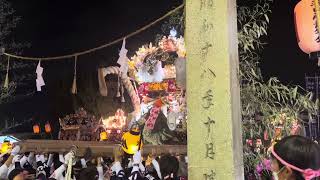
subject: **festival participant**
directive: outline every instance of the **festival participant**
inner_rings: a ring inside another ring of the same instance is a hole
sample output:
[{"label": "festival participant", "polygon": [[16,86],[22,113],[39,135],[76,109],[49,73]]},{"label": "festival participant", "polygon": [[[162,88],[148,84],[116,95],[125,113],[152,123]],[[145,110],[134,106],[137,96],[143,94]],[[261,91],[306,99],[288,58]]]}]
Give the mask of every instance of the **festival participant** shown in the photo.
[{"label": "festival participant", "polygon": [[188,166],[187,162],[188,164],[188,160],[187,156],[183,155],[181,155],[177,157],[179,161],[179,165],[178,176],[180,180],[186,180],[188,176],[188,167],[186,166]]},{"label": "festival participant", "polygon": [[164,180],[173,180],[177,178],[177,174],[179,169],[179,163],[177,158],[176,157],[169,154],[162,156],[161,157],[159,161],[160,169],[162,176]]},{"label": "festival participant", "polygon": [[110,169],[111,169],[111,175],[110,180],[125,180],[127,179],[125,175],[124,169],[122,167],[121,162],[120,164],[121,160],[121,155],[120,151],[115,151],[114,156],[114,161]]},{"label": "festival participant", "polygon": [[154,155],[148,155],[148,156],[145,162],[146,172],[146,173],[145,177],[149,180],[155,180],[162,179],[161,171],[160,170],[160,166]]},{"label": "festival participant", "polygon": [[142,163],[141,151],[137,151],[133,156],[133,158],[132,169],[130,177],[127,179],[132,180],[139,180],[143,179],[145,172],[145,168]]},{"label": "festival participant", "polygon": [[20,150],[20,146],[15,146],[11,151],[10,155],[3,165],[0,168],[0,179],[6,179],[8,174],[9,168],[12,163],[14,156],[18,155],[18,154]]},{"label": "festival participant", "polygon": [[103,161],[102,157],[98,157],[97,162],[97,166],[98,176],[98,180],[104,180],[104,174],[102,165],[102,161]]},{"label": "festival participant", "polygon": [[85,168],[80,172],[80,176],[79,180],[98,180],[99,176],[98,172],[96,168],[97,167],[93,167],[91,166],[86,168]]},{"label": "festival participant", "polygon": [[8,178],[10,180],[25,180],[23,173],[23,170],[21,169],[14,169],[9,173]]},{"label": "festival participant", "polygon": [[[55,170],[51,176],[50,175],[50,179],[60,180],[64,180],[65,178],[65,176],[69,160],[72,158],[73,154],[73,152],[71,151],[64,156],[64,158],[60,153],[59,158],[59,159],[62,164],[61,166],[56,169]],[[75,177],[72,177],[72,179],[75,179]]]},{"label": "festival participant", "polygon": [[320,177],[320,146],[311,140],[304,137],[294,135],[296,136],[289,136],[284,138],[277,143],[270,149],[271,153],[272,161],[271,168],[273,172],[273,176],[275,180],[313,180],[317,177]]},{"label": "festival participant", "polygon": [[[12,151],[10,155],[0,168],[0,179],[25,180],[64,180],[67,176],[66,174],[71,173],[71,179],[84,180],[102,180],[106,179],[117,180],[153,180],[172,179],[177,177],[177,170],[179,166],[178,160],[174,156],[168,155],[163,156],[159,161],[153,152],[144,162],[140,151],[137,151],[131,158],[130,165],[120,164],[125,156],[121,148],[115,150],[115,154],[114,158],[110,157],[98,158],[92,158],[91,150],[89,148],[83,157],[78,157],[79,160],[75,161],[76,150],[75,149],[63,156],[63,154],[50,154],[50,155],[30,153],[18,154],[19,150],[17,145]],[[71,158],[73,160],[71,169],[68,169],[68,163]],[[110,167],[111,173],[109,170],[109,165]]]}]

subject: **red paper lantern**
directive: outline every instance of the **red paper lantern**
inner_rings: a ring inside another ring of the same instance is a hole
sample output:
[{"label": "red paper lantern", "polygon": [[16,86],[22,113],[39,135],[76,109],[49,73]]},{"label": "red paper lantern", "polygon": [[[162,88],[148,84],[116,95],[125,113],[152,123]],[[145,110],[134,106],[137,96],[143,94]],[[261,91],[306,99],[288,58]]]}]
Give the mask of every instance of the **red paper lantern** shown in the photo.
[{"label": "red paper lantern", "polygon": [[40,132],[40,126],[37,124],[36,123],[33,127],[33,130],[34,134],[39,134]]},{"label": "red paper lantern", "polygon": [[47,133],[51,133],[51,129],[52,130],[49,122],[48,121],[45,125],[45,132]]},{"label": "red paper lantern", "polygon": [[[298,44],[301,50],[307,54],[311,54],[316,53],[320,51],[320,33],[318,28],[317,27],[318,21],[320,22],[320,11],[319,14],[316,13],[318,6],[314,0],[301,0],[296,6],[294,10],[295,18],[295,25],[296,33]],[[315,11],[313,10],[316,9]]]}]

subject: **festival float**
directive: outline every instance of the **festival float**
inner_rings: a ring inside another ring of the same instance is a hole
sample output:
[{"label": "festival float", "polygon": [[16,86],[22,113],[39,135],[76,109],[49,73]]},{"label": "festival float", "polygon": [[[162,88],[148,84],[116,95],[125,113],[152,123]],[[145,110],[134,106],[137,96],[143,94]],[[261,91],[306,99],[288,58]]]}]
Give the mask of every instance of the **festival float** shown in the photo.
[{"label": "festival float", "polygon": [[89,141],[94,141],[99,140],[100,136],[100,129],[104,129],[103,125],[102,124],[99,119],[97,119],[94,115],[88,114],[86,110],[83,109],[85,108],[79,108],[79,110],[78,110],[73,114],[68,115],[63,118],[59,119],[60,125],[60,130],[58,138],[61,140],[71,140],[76,141],[74,140]]},{"label": "festival float", "polygon": [[[143,144],[161,145],[162,144],[186,144],[187,113],[186,108],[186,80],[185,76],[186,66],[186,52],[183,37],[176,38],[173,30],[168,37],[164,36],[157,45],[145,45],[139,48],[131,58],[127,57],[127,49],[124,47],[126,42],[124,38],[119,55],[118,63],[120,67],[114,66],[99,68],[98,73],[99,91],[102,96],[107,97],[114,96],[120,99],[121,103],[127,103],[123,95],[127,93],[131,101],[133,108],[133,112],[126,112],[119,107],[115,112],[110,112],[111,115],[97,117],[88,113],[84,108],[80,108],[74,113],[59,119],[60,125],[59,140],[98,141],[106,141],[116,143],[127,141],[131,141],[128,134],[134,125],[139,125],[139,132],[143,138],[142,140]],[[111,83],[105,78],[111,75],[116,76],[118,80],[116,88],[116,92],[112,92],[108,87]]]},{"label": "festival float", "polygon": [[[121,138],[126,132],[130,132],[132,126],[137,124],[141,130],[143,143],[156,145],[167,144],[186,144],[187,113],[186,108],[186,82],[185,73],[186,55],[183,37],[176,38],[172,32],[169,37],[164,36],[156,46],[151,44],[142,46],[131,58],[127,58],[127,52],[124,39],[119,55],[118,63],[120,67],[114,66],[99,68],[98,73],[99,90],[101,95],[106,97],[111,93],[115,93],[116,97],[120,98],[122,103],[127,103],[124,98],[125,91],[129,95],[133,108],[133,112],[126,112],[122,109],[117,109],[113,116],[103,117],[96,117],[87,113],[82,107],[75,113],[60,119],[60,124],[61,128],[58,139],[67,140],[97,141],[122,142]],[[108,92],[108,87],[109,83],[105,78],[109,75],[116,75],[118,79],[117,90],[114,92]]]},{"label": "festival float", "polygon": [[59,139],[63,140],[94,141],[106,141],[106,140],[114,142],[120,142],[122,133],[127,123],[126,121],[126,117],[122,109],[118,109],[114,116],[111,116],[107,118],[102,117],[98,119],[93,115],[87,113],[84,108],[80,108],[75,114],[70,114],[59,120],[61,128],[59,134]]},{"label": "festival float", "polygon": [[153,46],[151,43],[147,46],[142,46],[128,62],[129,66],[129,75],[138,85],[137,92],[141,101],[139,114],[135,114],[136,119],[135,120],[142,126],[143,142],[153,144],[155,145],[181,142],[186,144],[186,125],[187,121],[186,104],[185,96],[186,92],[185,87],[185,69],[186,55],[183,37],[176,38],[174,33],[171,32],[170,37],[163,37],[157,46]]},{"label": "festival float", "polygon": [[[48,119],[45,124],[40,120],[36,120],[31,129],[37,140],[24,140],[17,143],[23,147],[22,152],[38,151],[45,152],[64,152],[71,146],[77,146],[83,153],[85,148],[90,147],[96,155],[105,155],[113,153],[116,148],[121,147],[127,154],[132,154],[143,146],[144,153],[154,150],[161,152],[168,152],[168,148],[176,152],[186,154],[187,126],[186,93],[186,53],[183,37],[176,37],[177,32],[172,28],[168,37],[164,37],[156,44],[144,45],[136,51],[134,56],[127,58],[126,39],[134,35],[127,35],[111,42],[91,49],[62,56],[46,57],[39,58],[35,57],[18,56],[4,51],[0,54],[7,57],[7,72],[4,85],[9,83],[9,59],[33,60],[37,61],[36,76],[36,90],[41,93],[48,80],[42,76],[47,69],[41,65],[43,59],[47,61],[62,59],[74,60],[73,73],[73,81],[70,81],[70,88],[72,96],[79,99],[79,104],[87,108],[79,108],[70,114],[59,117],[59,128],[50,125]],[[77,60],[81,60],[80,56],[93,53],[100,50],[117,44],[123,40],[117,63],[120,65],[97,68],[98,90],[101,97],[96,96],[96,90],[88,92],[78,87],[77,83],[82,76],[78,76]],[[162,17],[164,18],[183,8],[182,5]],[[149,24],[136,32],[142,32],[153,24]],[[58,140],[54,140],[58,130]]]}]

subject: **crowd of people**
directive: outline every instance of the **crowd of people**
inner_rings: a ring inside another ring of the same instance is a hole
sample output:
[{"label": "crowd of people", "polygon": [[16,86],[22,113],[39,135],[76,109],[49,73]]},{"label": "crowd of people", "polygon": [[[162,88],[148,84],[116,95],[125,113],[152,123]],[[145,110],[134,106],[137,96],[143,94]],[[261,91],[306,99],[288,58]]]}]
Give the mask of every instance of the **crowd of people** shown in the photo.
[{"label": "crowd of people", "polygon": [[160,158],[154,155],[142,156],[140,151],[138,151],[133,155],[124,154],[119,152],[113,157],[93,157],[90,148],[87,149],[85,155],[81,157],[76,156],[74,149],[65,154],[59,154],[55,153],[51,154],[37,153],[32,152],[26,153],[20,153],[20,146],[16,146],[10,151],[1,155],[0,179],[19,180],[63,180],[67,179],[74,180],[133,180],[155,180],[166,179],[170,180],[177,179],[187,179],[187,156],[175,156],[168,154],[162,155]]},{"label": "crowd of people", "polygon": [[[154,180],[186,180],[188,175],[187,169],[188,163],[187,156],[165,154],[158,156],[151,153],[146,156],[142,155],[141,151],[137,151],[134,155],[128,155],[119,150],[115,152],[113,157],[94,157],[90,148],[87,148],[85,154],[81,157],[76,155],[76,148],[72,148],[69,153],[63,154],[54,153],[50,154],[36,153],[32,152],[26,153],[20,153],[20,146],[15,146],[13,149],[0,155],[1,164],[0,169],[0,179],[19,180],[63,180],[67,179],[78,180]],[[320,145],[310,139],[296,135],[283,138],[269,149],[271,164],[271,176],[267,179],[280,180],[317,180],[320,176]]]}]

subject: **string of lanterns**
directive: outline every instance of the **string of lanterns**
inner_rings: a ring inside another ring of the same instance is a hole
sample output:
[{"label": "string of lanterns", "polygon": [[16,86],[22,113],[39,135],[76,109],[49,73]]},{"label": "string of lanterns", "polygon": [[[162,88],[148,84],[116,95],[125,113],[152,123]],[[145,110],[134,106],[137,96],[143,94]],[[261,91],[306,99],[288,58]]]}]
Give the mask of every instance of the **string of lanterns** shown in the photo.
[{"label": "string of lanterns", "polygon": [[[33,127],[33,133],[36,134],[40,134],[41,130],[41,128],[39,124],[34,124]],[[51,126],[49,122],[48,121],[45,125],[45,133],[49,134],[53,131],[52,130]]]}]

